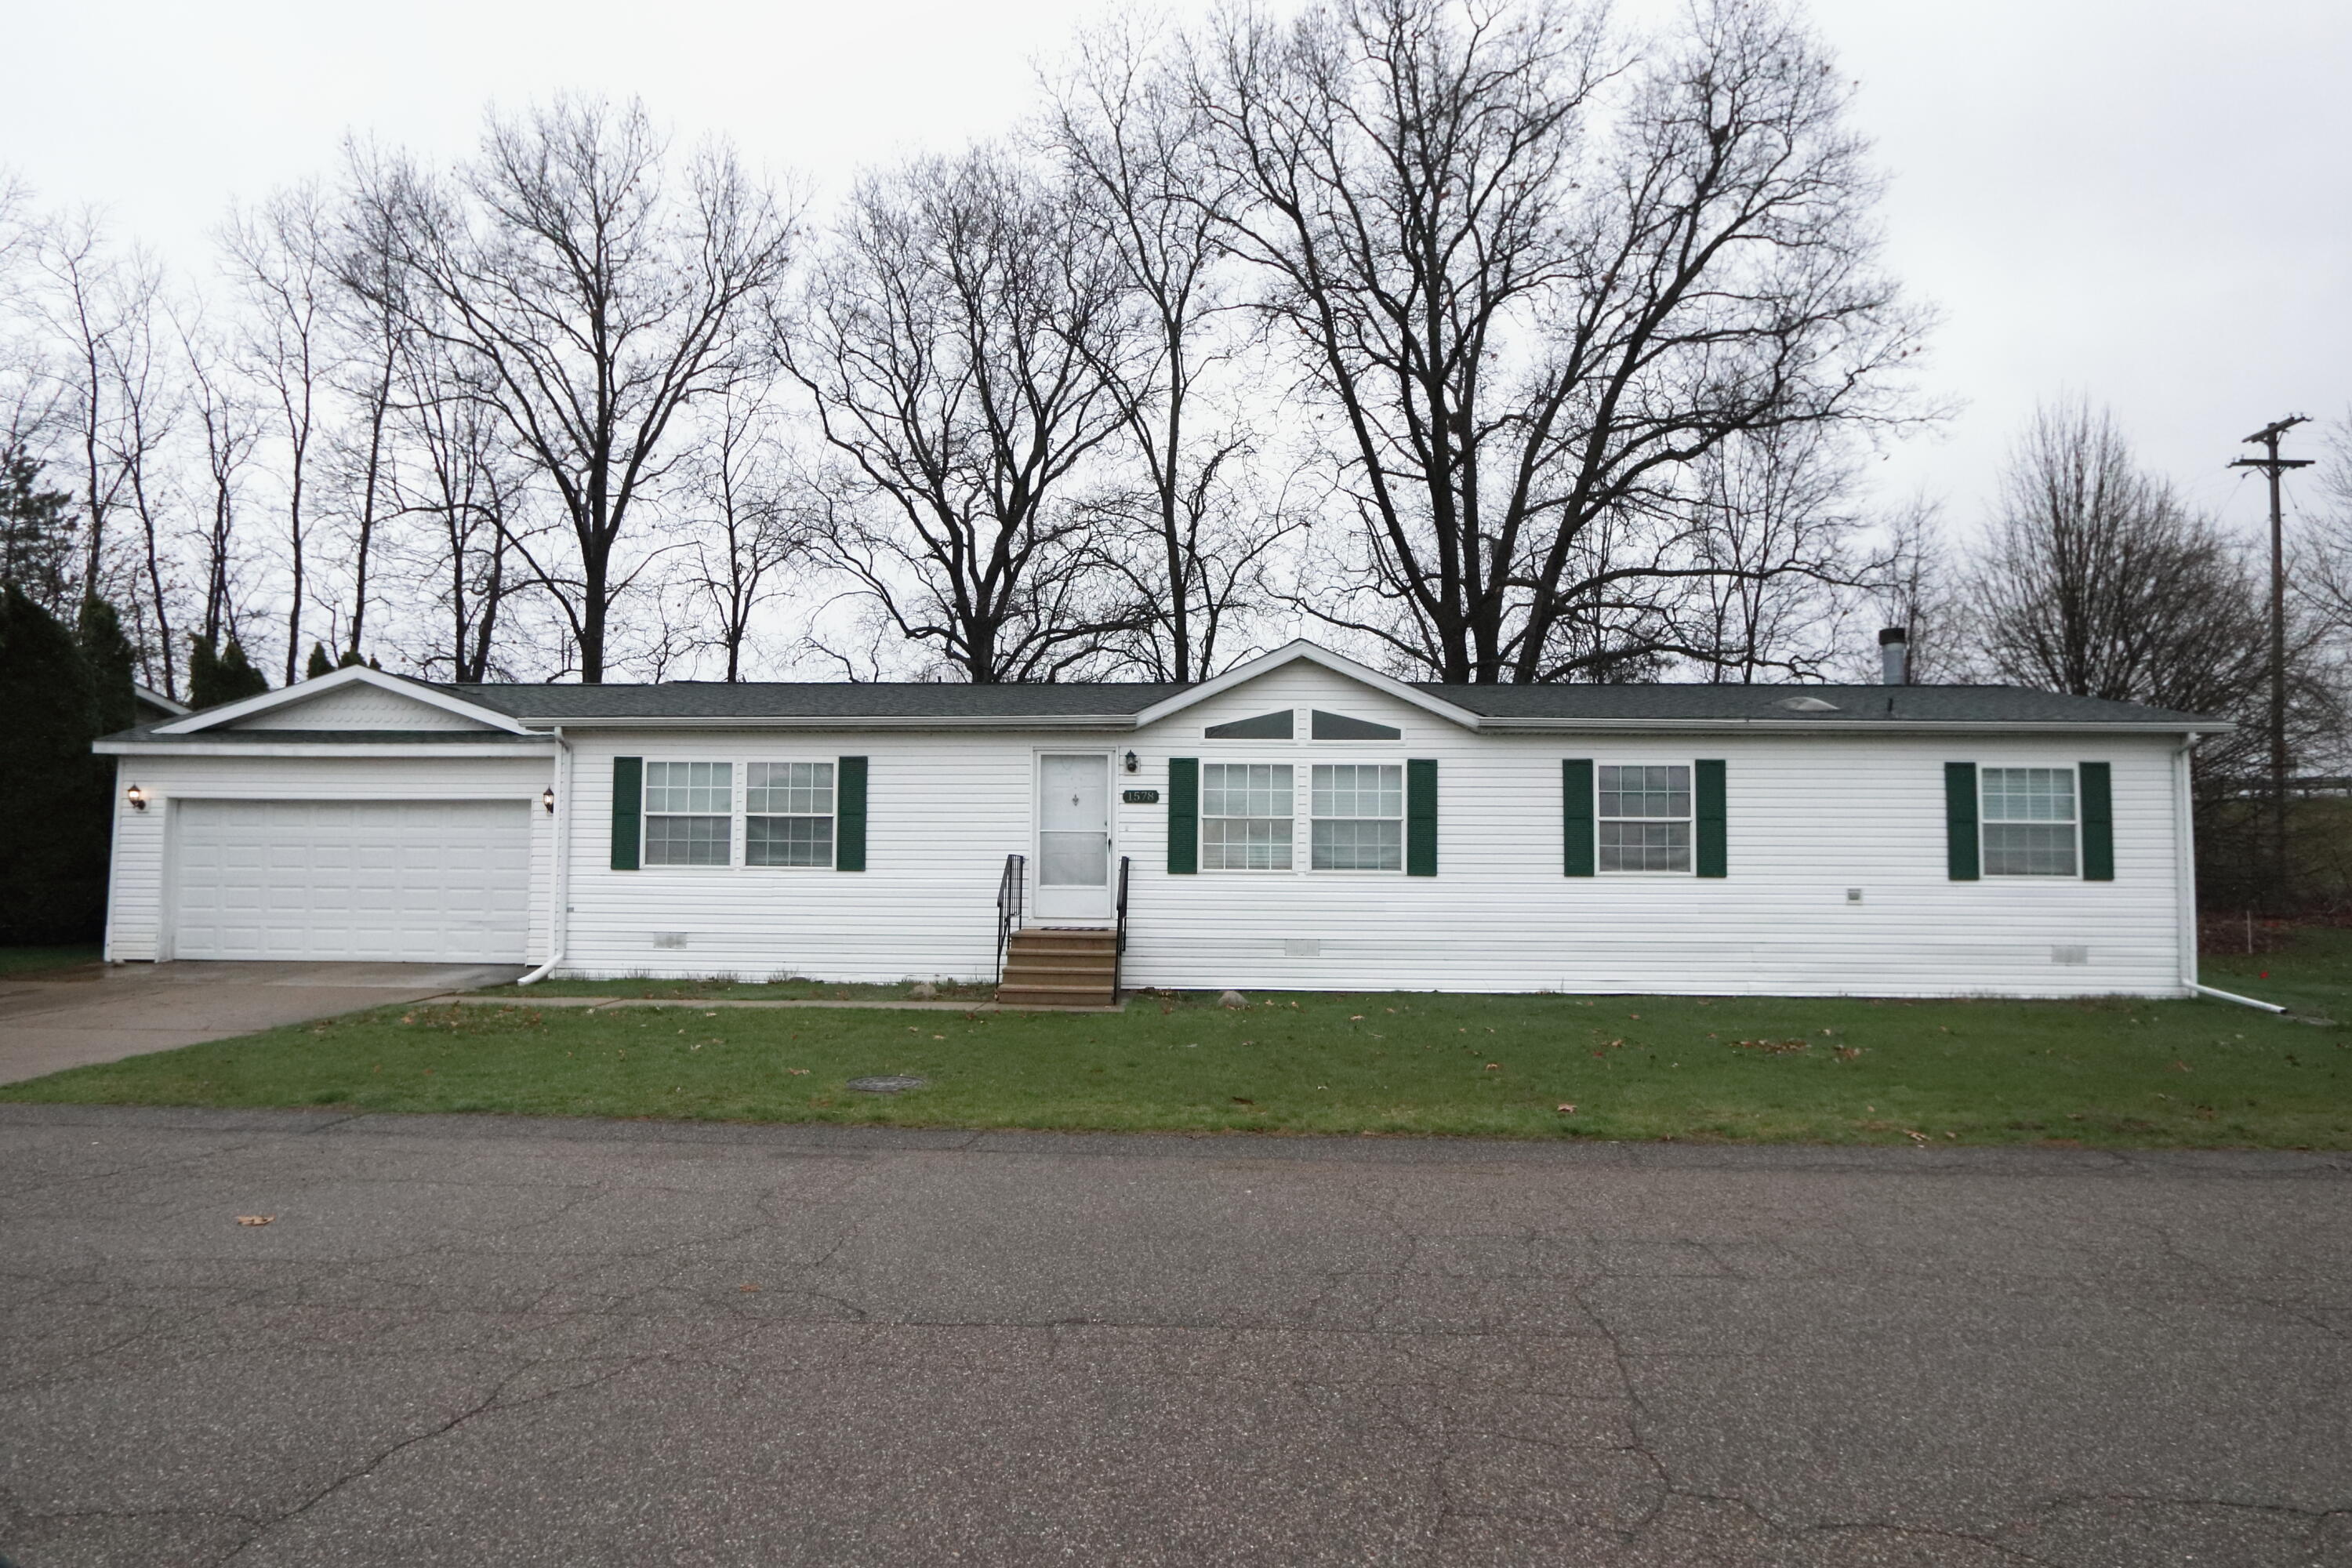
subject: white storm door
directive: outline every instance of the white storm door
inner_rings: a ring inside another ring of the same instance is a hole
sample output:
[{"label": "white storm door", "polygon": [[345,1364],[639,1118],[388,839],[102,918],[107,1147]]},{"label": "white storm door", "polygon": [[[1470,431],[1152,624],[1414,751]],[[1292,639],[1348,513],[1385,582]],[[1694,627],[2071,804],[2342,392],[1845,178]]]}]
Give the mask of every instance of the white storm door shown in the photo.
[{"label": "white storm door", "polygon": [[1108,752],[1042,754],[1039,759],[1038,839],[1034,879],[1034,913],[1040,921],[1107,921],[1113,916],[1109,804],[1111,759]]}]

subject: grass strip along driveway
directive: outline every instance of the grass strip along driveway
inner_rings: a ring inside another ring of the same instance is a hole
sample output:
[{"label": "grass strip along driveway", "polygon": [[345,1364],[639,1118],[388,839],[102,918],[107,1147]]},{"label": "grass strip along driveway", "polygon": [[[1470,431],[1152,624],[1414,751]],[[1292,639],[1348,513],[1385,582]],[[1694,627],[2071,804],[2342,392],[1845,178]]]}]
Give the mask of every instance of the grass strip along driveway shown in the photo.
[{"label": "grass strip along driveway", "polygon": [[[532,997],[554,993],[719,999],[762,994],[758,986],[615,983],[516,993],[510,1005],[389,1008],[97,1066],[0,1089],[0,1100],[807,1121],[927,1126],[1969,1144],[2051,1142],[2109,1147],[2352,1147],[2352,1030],[2202,1001],[2004,1002],[1334,994],[1254,996],[1248,1009],[1223,1010],[1209,996],[1139,994],[1122,1015],[539,1006]],[[2209,964],[2210,983],[2260,991],[2310,1014],[2352,1017],[2352,943],[2341,931],[2301,932],[2294,951]],[[920,1077],[927,1086],[887,1097],[851,1090],[848,1080],[878,1074]],[[776,987],[800,997],[878,988]]]}]

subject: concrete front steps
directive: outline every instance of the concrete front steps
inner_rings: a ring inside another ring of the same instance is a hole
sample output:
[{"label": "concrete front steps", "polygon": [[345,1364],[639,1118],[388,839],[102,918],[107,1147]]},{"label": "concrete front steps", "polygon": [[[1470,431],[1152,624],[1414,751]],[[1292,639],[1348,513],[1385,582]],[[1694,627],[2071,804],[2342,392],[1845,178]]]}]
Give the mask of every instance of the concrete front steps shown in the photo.
[{"label": "concrete front steps", "polygon": [[1030,1006],[1108,1007],[1116,1005],[1117,932],[1107,930],[1039,927],[1012,932],[996,999],[1000,1004]]}]

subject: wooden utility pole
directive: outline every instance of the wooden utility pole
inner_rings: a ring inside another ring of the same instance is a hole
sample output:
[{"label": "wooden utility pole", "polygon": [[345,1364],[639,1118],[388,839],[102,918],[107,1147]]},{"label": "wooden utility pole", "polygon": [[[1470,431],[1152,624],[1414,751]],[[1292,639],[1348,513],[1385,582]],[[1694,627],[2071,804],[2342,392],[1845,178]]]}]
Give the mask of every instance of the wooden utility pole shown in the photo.
[{"label": "wooden utility pole", "polygon": [[2270,739],[2270,841],[2273,900],[2283,901],[2286,894],[2287,859],[2286,803],[2288,782],[2282,484],[2283,471],[2312,465],[2312,459],[2285,459],[2279,456],[2279,443],[2284,432],[2306,421],[2306,416],[2292,416],[2272,423],[2244,440],[2265,447],[2264,457],[2236,459],[2229,466],[2263,469],[2268,478],[2271,557]]}]

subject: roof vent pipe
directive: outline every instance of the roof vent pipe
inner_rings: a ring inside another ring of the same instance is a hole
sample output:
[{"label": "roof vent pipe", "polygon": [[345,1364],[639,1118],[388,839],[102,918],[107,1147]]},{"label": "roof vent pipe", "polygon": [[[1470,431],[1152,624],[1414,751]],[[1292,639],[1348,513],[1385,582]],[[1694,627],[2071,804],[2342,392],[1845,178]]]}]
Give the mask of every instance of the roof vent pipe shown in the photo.
[{"label": "roof vent pipe", "polygon": [[1878,633],[1882,664],[1882,683],[1890,686],[1908,685],[1907,651],[1907,631],[1902,627],[1887,627]]}]

